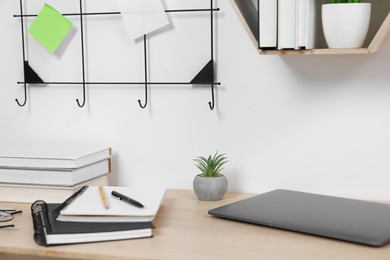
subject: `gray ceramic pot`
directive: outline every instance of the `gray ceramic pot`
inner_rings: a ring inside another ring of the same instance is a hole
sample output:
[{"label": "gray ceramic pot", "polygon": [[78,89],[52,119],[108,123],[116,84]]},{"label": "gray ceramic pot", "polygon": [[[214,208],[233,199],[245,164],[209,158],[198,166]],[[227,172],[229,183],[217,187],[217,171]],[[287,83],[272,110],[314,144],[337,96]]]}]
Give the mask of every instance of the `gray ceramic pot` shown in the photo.
[{"label": "gray ceramic pot", "polygon": [[227,191],[228,186],[228,182],[226,176],[222,175],[219,177],[204,177],[200,175],[197,175],[194,179],[193,184],[193,188],[195,193],[199,200],[210,201],[220,200],[223,198]]}]

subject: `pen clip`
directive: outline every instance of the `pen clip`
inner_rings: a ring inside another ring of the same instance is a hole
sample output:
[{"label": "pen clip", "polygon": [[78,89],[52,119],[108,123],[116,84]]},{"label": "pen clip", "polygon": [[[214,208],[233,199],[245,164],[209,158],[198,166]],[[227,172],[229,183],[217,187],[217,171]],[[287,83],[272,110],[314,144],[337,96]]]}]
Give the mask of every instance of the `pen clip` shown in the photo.
[{"label": "pen clip", "polygon": [[121,199],[121,194],[117,193],[119,192],[113,191],[112,190],[111,195],[121,200],[122,198]]}]

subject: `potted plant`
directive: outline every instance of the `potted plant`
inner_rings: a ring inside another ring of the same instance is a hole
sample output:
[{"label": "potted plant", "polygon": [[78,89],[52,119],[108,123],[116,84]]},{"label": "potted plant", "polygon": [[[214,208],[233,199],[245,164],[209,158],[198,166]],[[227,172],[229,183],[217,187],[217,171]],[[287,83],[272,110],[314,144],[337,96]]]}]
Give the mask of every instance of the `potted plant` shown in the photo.
[{"label": "potted plant", "polygon": [[228,184],[227,177],[220,173],[223,169],[223,166],[228,162],[226,154],[218,154],[218,150],[213,156],[209,155],[207,158],[200,156],[194,159],[196,167],[202,172],[195,177],[193,183],[193,188],[195,193],[199,200],[210,201],[221,200],[227,192]]},{"label": "potted plant", "polygon": [[329,48],[358,48],[362,47],[368,31],[371,13],[371,3],[365,3],[361,0],[329,0],[328,3],[322,5],[322,23],[324,35]]}]

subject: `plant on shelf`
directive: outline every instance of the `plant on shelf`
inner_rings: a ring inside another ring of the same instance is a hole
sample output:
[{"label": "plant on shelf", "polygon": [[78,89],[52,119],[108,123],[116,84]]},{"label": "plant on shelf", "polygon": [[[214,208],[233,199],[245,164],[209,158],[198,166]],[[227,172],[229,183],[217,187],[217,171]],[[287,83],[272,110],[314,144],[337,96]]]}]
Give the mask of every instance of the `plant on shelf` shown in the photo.
[{"label": "plant on shelf", "polygon": [[371,13],[371,3],[365,3],[361,0],[329,0],[327,3],[322,5],[322,25],[325,38],[329,48],[361,48],[363,45],[369,28]]},{"label": "plant on shelf", "polygon": [[197,157],[194,159],[196,167],[200,170],[201,173],[195,176],[193,183],[194,192],[199,199],[208,201],[219,200],[223,198],[226,193],[228,186],[227,177],[220,173],[223,169],[223,167],[228,161],[226,154],[218,154],[218,150],[213,156],[209,155],[207,158],[202,156]]},{"label": "plant on shelf", "polygon": [[363,1],[361,0],[329,0],[330,3],[360,3]]}]

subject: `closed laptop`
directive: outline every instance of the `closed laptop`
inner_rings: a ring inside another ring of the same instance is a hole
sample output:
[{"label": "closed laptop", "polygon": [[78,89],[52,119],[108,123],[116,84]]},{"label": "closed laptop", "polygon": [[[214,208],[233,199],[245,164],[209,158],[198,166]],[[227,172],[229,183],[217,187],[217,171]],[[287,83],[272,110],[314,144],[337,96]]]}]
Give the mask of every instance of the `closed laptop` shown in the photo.
[{"label": "closed laptop", "polygon": [[275,190],[270,192],[259,195],[210,210],[208,214],[219,217],[277,228],[352,242],[373,246],[382,246],[390,241],[390,205],[365,201],[323,195],[287,190]]}]

